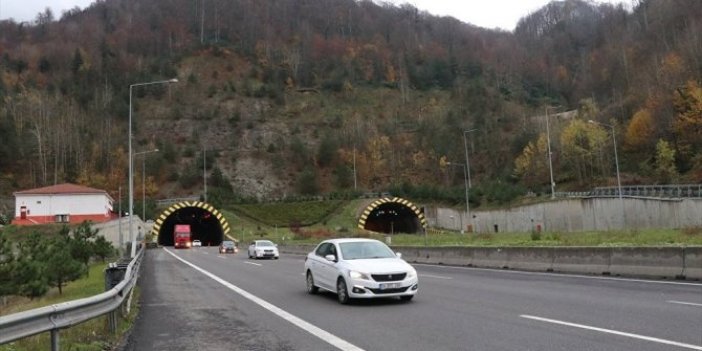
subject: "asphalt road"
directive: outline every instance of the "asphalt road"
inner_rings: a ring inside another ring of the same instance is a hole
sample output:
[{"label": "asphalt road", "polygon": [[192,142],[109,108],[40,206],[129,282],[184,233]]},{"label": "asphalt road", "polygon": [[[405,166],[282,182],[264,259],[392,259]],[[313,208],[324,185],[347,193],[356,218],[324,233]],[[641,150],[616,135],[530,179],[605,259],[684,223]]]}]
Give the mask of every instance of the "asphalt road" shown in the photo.
[{"label": "asphalt road", "polygon": [[279,260],[248,260],[245,253],[219,255],[216,248],[204,247],[175,251],[171,248],[148,250],[140,281],[142,306],[139,318],[125,350],[490,350],[702,350],[702,285],[697,283],[652,281],[423,265],[415,265],[419,275],[419,293],[412,302],[405,303],[392,299],[359,301],[349,306],[339,305],[333,294],[308,295],[305,291],[302,256],[284,256]]}]

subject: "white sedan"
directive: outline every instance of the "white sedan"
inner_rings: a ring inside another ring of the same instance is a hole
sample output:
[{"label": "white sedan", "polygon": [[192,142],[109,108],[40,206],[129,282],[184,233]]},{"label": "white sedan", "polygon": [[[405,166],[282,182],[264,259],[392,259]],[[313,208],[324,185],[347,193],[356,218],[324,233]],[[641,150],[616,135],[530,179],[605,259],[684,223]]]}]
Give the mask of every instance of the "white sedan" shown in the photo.
[{"label": "white sedan", "polygon": [[347,304],[351,299],[358,298],[398,297],[404,301],[410,301],[418,291],[418,280],[416,270],[382,242],[370,239],[332,239],[321,242],[314,251],[308,254],[305,261],[305,271],[307,292],[314,295],[320,288],[337,294],[338,301],[342,304]]},{"label": "white sedan", "polygon": [[193,240],[192,243],[192,247],[201,247],[202,245],[201,241],[199,240]]},{"label": "white sedan", "polygon": [[255,240],[249,245],[248,250],[248,258],[270,258],[279,259],[279,252],[276,244],[268,240]]}]

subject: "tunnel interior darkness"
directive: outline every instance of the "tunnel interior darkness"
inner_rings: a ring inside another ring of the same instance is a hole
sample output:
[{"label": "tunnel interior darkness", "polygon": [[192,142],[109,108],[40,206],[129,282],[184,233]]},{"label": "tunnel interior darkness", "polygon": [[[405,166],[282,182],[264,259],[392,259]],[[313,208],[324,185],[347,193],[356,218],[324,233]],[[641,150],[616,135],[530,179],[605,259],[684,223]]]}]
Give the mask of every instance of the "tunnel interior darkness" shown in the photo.
[{"label": "tunnel interior darkness", "polygon": [[410,208],[400,203],[391,202],[382,204],[375,208],[367,217],[364,229],[381,233],[416,233],[420,232],[421,225],[417,214]]},{"label": "tunnel interior darkness", "polygon": [[162,225],[158,234],[158,244],[164,246],[174,246],[173,231],[176,224],[189,224],[191,227],[191,240],[200,240],[203,246],[218,246],[223,239],[223,230],[221,225],[217,218],[210,211],[196,207],[187,207],[176,210],[172,213],[164,220]]}]

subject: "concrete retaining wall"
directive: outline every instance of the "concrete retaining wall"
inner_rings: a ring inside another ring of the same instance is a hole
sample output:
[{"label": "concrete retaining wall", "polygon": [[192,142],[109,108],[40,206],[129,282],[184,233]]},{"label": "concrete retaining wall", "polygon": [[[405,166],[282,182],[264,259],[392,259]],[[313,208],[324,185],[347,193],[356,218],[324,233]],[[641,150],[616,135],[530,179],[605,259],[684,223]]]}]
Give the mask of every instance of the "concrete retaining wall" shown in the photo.
[{"label": "concrete retaining wall", "polygon": [[448,208],[425,206],[425,215],[430,226],[456,230],[467,229],[469,225],[477,232],[495,232],[495,225],[500,232],[529,232],[539,227],[543,230],[568,232],[587,231],[602,231],[620,229],[677,228],[702,226],[702,199],[667,199],[625,198],[621,201],[617,198],[591,198],[589,199],[564,199],[501,210],[485,211],[471,211],[469,219],[465,211]]},{"label": "concrete retaining wall", "polygon": [[[438,264],[533,271],[640,277],[659,279],[681,279],[702,280],[702,247],[643,247],[639,248],[629,247],[535,247],[531,248],[515,247],[490,248],[486,247],[436,247],[392,246],[393,250],[402,253],[405,260],[414,263]],[[279,247],[282,253],[305,255],[314,249],[315,245],[286,245]]]},{"label": "concrete retaining wall", "polygon": [[[104,236],[108,241],[112,243],[115,248],[122,250],[131,239],[129,236],[129,217],[124,217],[107,222],[99,223],[91,225],[93,229],[98,229],[98,235]],[[151,230],[150,226],[143,222],[138,216],[134,216],[132,220],[132,225],[133,229],[137,234],[138,240],[142,240],[145,234]]]}]

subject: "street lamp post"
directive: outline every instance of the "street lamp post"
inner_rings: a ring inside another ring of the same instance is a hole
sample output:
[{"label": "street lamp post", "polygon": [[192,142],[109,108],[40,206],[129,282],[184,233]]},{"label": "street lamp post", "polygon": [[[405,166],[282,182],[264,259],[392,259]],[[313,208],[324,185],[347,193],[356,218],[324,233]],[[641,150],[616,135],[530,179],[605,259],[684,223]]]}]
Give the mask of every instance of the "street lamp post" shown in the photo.
[{"label": "street lamp post", "polygon": [[175,77],[174,79],[139,83],[131,84],[129,87],[129,113],[128,136],[129,170],[128,174],[129,178],[129,232],[132,243],[131,248],[131,257],[134,257],[136,253],[137,236],[133,229],[132,221],[133,213],[133,202],[134,198],[133,189],[133,165],[132,142],[132,110],[133,112],[132,103],[132,92],[134,87],[161,84],[169,84],[179,82]]},{"label": "street lamp post", "polygon": [[623,212],[623,201],[621,184],[620,177],[618,157],[616,139],[615,134],[616,134],[614,126],[610,124],[599,122],[592,120],[587,121],[592,124],[597,124],[602,126],[611,128],[612,135],[614,148],[615,162],[617,180],[618,188],[618,193],[622,210]]},{"label": "street lamp post", "polygon": [[471,183],[470,166],[468,152],[467,143],[467,139],[466,134],[469,133],[479,130],[477,129],[472,129],[468,130],[464,130],[463,133],[464,144],[465,152],[466,167],[467,171],[468,186],[469,190],[472,186]]},{"label": "street lamp post", "polygon": [[[143,157],[142,160],[142,220],[145,220],[145,161],[146,157]],[[159,149],[155,149],[151,150],[134,153],[134,157],[136,157],[140,155],[144,155],[150,153],[158,152],[160,150]]]},{"label": "street lamp post", "polygon": [[548,106],[545,108],[546,116],[547,142],[548,152],[549,167],[550,177],[551,199],[555,199],[555,184],[553,175],[552,158],[551,143],[550,139],[549,116],[548,112],[549,108],[553,108],[552,106]]},{"label": "street lamp post", "polygon": [[[460,163],[451,162],[447,162],[446,164],[452,166],[461,166],[462,169],[464,174],[464,181],[465,195],[466,211],[466,215],[468,219],[468,221],[470,221],[469,198],[468,187],[467,174],[465,165]],[[460,216],[461,233],[463,233],[463,216]]]}]

